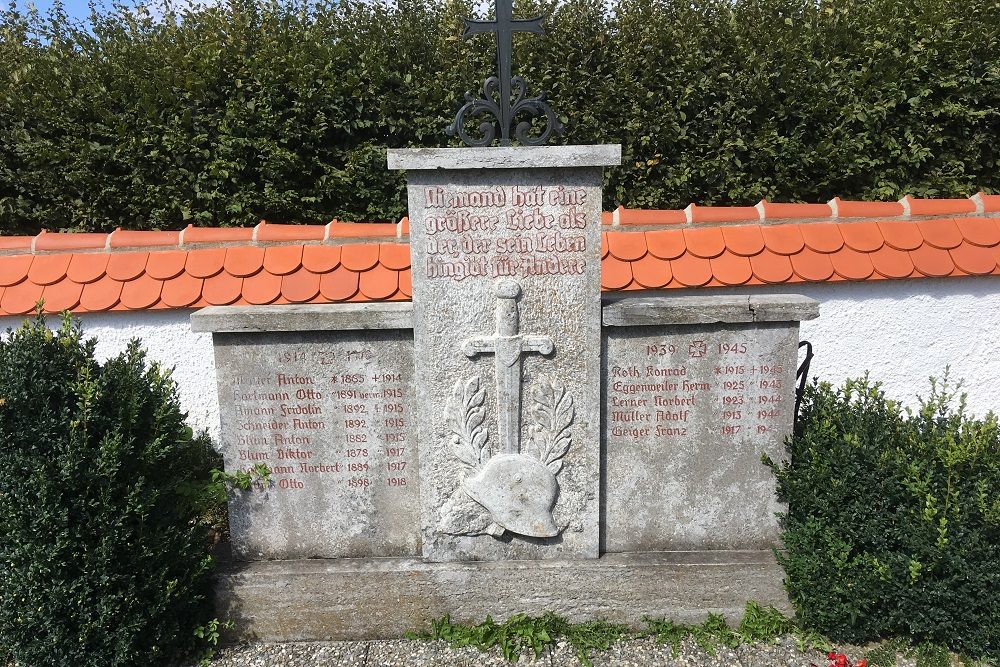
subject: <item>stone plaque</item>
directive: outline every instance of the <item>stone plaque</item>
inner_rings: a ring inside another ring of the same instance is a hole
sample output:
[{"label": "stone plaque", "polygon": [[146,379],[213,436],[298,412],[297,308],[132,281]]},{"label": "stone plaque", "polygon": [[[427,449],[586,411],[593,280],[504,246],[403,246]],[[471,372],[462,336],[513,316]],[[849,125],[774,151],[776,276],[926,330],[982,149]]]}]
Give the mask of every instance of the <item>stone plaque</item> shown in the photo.
[{"label": "stone plaque", "polygon": [[436,408],[421,414],[419,426],[423,556],[432,561],[598,557],[600,279],[601,165],[618,164],[619,147],[586,147],[389,151],[390,167],[407,169],[413,282],[416,403]]},{"label": "stone plaque", "polygon": [[[669,299],[679,305],[650,317],[650,309],[634,309],[633,318],[619,316],[630,309],[617,303],[613,318],[605,311],[605,322],[616,320],[607,330],[603,385],[604,458],[606,463],[604,548],[609,552],[768,549],[777,544],[779,532],[776,514],[784,509],[776,500],[774,474],[760,462],[763,454],[780,461],[784,455],[784,439],[792,432],[799,321],[748,321],[754,316],[745,297],[732,299],[728,305],[707,298]],[[654,320],[694,322],[650,326]],[[714,307],[693,312],[689,306],[707,303]],[[772,304],[770,312],[789,314]],[[626,326],[630,320],[643,326]],[[805,310],[795,319],[806,319]]]},{"label": "stone plaque", "polygon": [[239,560],[353,557],[418,556],[420,551],[417,454],[412,409],[412,338],[410,332],[400,330],[249,333],[214,333],[214,342],[220,398],[222,449],[227,470],[245,470],[260,462],[271,469],[269,485],[243,492],[234,491],[230,499],[230,526],[234,555]]}]

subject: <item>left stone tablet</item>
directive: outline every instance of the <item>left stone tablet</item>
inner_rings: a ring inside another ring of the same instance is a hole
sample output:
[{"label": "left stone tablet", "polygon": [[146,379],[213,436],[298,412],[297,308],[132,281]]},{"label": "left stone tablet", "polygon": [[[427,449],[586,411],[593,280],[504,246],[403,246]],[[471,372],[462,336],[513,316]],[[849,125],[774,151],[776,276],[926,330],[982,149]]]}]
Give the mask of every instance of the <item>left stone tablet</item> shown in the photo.
[{"label": "left stone tablet", "polygon": [[384,304],[206,308],[191,316],[193,329],[213,332],[222,432],[220,447],[228,473],[263,464],[270,470],[269,480],[246,491],[232,490],[229,501],[233,557],[238,560],[420,556],[420,506],[416,444],[413,433],[413,343],[410,304]]}]

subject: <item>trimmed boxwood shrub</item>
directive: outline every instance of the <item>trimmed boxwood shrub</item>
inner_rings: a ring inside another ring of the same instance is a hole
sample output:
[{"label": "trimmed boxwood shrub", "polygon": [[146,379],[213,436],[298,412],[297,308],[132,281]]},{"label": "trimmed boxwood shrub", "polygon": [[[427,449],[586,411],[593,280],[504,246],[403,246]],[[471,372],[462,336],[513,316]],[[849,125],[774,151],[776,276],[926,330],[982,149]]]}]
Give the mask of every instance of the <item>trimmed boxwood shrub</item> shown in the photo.
[{"label": "trimmed boxwood shrub", "polygon": [[189,652],[194,642],[194,627],[206,622],[211,613],[206,586],[210,560],[206,555],[204,530],[193,506],[179,492],[205,486],[212,457],[207,438],[193,435],[179,406],[175,386],[168,372],[148,362],[136,341],[126,351],[102,364],[94,359],[94,341],[83,340],[80,328],[66,317],[57,331],[49,330],[40,316],[12,332],[0,343],[0,552],[0,648],[8,650],[22,667],[109,667],[164,664]]},{"label": "trimmed boxwood shrub", "polygon": [[[259,221],[324,223],[335,217],[346,220],[398,220],[405,212],[403,176],[386,168],[385,147],[440,146],[466,90],[478,90],[493,67],[494,42],[488,34],[462,40],[462,18],[473,13],[471,0],[230,0],[201,7],[185,2],[147,12],[124,0],[78,23],[56,6],[51,15],[0,10],[0,232],[179,228],[187,225],[253,225]],[[622,143],[624,165],[606,170],[605,207],[677,208],[691,203],[753,205],[763,197],[781,201],[825,201],[831,198],[953,197],[1000,190],[1000,8],[996,1],[940,0],[523,0],[515,3],[518,16],[546,14],[546,37],[516,36],[514,70],[528,79],[533,94],[544,89],[568,129],[562,143]]]},{"label": "trimmed boxwood shrub", "polygon": [[786,571],[786,583],[801,623],[843,641],[862,642],[893,635],[944,645],[975,656],[1000,656],[1000,434],[994,414],[978,419],[966,414],[964,402],[947,383],[932,382],[931,393],[914,413],[887,399],[879,385],[864,379],[847,381],[839,390],[824,382],[808,385],[794,437],[790,441],[790,464],[775,466],[780,496],[790,504],[788,514],[783,519],[785,552],[779,556]]}]

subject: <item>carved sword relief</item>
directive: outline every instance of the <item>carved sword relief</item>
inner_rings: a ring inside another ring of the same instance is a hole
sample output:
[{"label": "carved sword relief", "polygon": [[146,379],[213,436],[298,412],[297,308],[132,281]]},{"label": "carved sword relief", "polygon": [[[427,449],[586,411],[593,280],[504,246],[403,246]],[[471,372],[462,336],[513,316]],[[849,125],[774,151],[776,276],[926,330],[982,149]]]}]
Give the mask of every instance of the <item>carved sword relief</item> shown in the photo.
[{"label": "carved sword relief", "polygon": [[500,536],[506,531],[530,537],[554,537],[562,530],[553,521],[552,512],[558,492],[557,476],[572,442],[570,428],[574,418],[573,400],[562,384],[543,377],[535,385],[531,394],[533,424],[528,427],[529,441],[521,452],[521,402],[522,356],[527,353],[551,354],[555,346],[548,336],[521,335],[517,300],[522,290],[516,281],[503,279],[496,282],[496,329],[494,335],[468,339],[462,343],[462,351],[469,357],[491,353],[495,357],[497,430],[499,437],[499,452],[491,454],[485,408],[486,392],[477,376],[456,382],[445,410],[453,454],[467,471],[459,487],[444,508],[439,530],[447,534]]}]

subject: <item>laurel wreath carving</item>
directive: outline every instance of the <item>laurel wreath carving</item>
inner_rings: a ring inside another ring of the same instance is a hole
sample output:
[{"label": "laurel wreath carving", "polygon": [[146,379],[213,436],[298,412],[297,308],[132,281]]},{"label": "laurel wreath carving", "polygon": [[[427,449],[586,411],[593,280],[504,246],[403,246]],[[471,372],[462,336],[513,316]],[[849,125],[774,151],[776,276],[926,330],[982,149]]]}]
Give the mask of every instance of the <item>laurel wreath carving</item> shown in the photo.
[{"label": "laurel wreath carving", "polygon": [[529,451],[548,467],[553,474],[557,474],[563,466],[563,459],[572,444],[572,438],[569,428],[575,416],[575,411],[572,396],[567,393],[564,384],[543,378],[534,386],[532,394],[534,405],[531,412],[534,422],[529,428]]},{"label": "laurel wreath carving", "polygon": [[486,414],[485,401],[485,390],[481,388],[479,378],[474,376],[465,381],[458,380],[454,386],[446,407],[447,423],[452,435],[450,440],[454,454],[463,465],[470,468],[478,468],[491,457],[488,448],[488,430],[484,424]]}]

